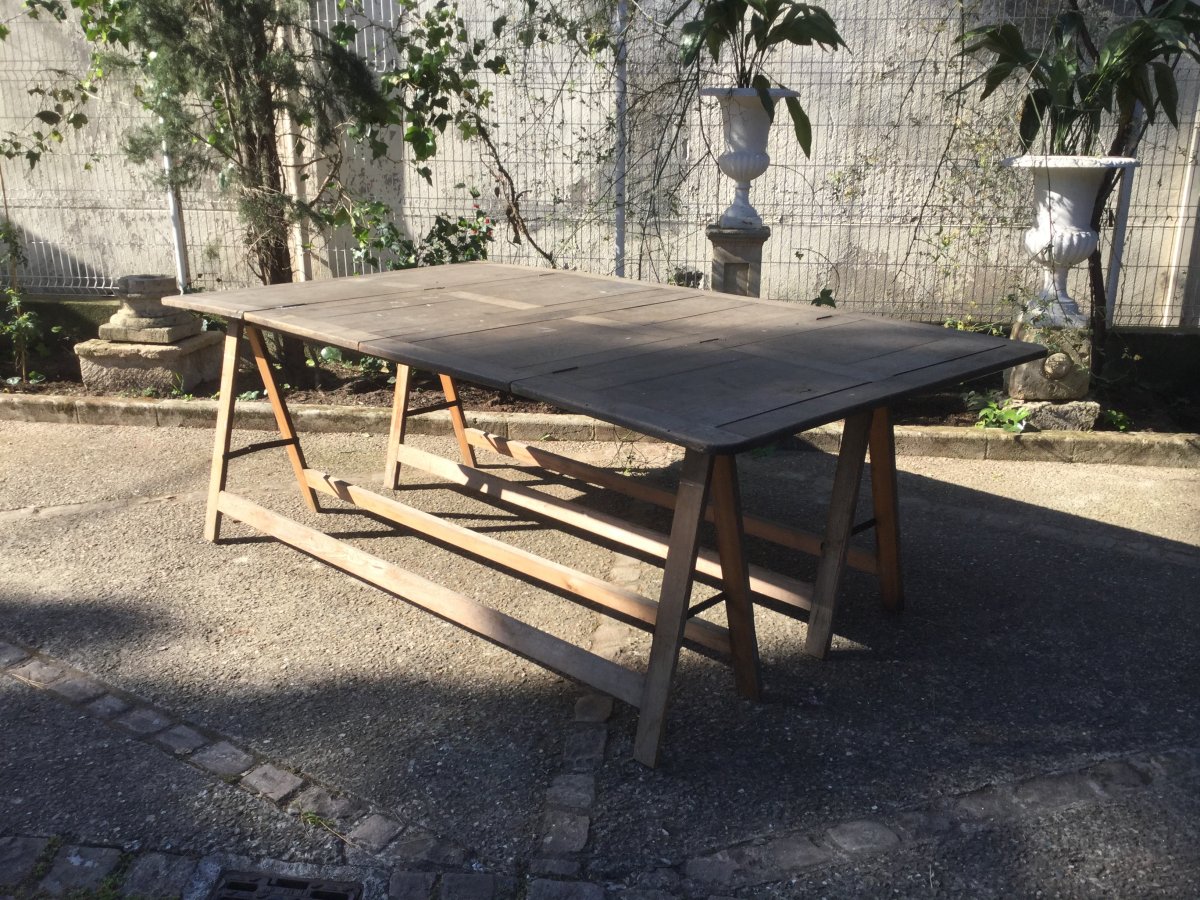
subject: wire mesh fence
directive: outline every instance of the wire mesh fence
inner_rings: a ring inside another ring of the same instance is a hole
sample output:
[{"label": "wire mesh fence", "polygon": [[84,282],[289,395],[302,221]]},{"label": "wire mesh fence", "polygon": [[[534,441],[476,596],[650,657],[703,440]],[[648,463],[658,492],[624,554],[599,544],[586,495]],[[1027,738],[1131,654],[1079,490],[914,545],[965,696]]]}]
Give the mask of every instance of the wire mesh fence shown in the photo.
[{"label": "wire mesh fence", "polygon": [[[762,295],[806,302],[828,288],[840,307],[921,320],[1010,321],[1017,302],[1041,280],[1022,249],[1022,233],[1031,222],[1028,175],[998,165],[1017,150],[1014,99],[1002,91],[980,104],[976,62],[958,53],[962,29],[1003,15],[1033,34],[1044,29],[1057,0],[915,1],[909,0],[836,0],[827,3],[850,52],[780,51],[768,63],[775,79],[799,90],[813,124],[813,155],[806,159],[782,121],[772,130],[770,170],[754,183],[750,196],[772,233],[764,249]],[[506,46],[510,73],[492,78],[493,104],[486,112],[497,153],[487,158],[476,143],[445,138],[432,165],[432,184],[417,177],[398,140],[390,158],[374,161],[351,154],[345,181],[357,194],[389,202],[407,234],[422,235],[438,214],[461,215],[476,201],[498,222],[492,259],[567,267],[646,280],[706,284],[710,251],[704,232],[730,201],[734,187],[714,165],[723,141],[719,113],[678,63],[678,21],[667,22],[673,3],[572,5],[571,13],[605,23],[615,46],[591,54],[565,40]],[[148,175],[123,161],[120,134],[143,114],[135,100],[111,84],[91,112],[91,124],[31,172],[10,161],[4,165],[11,214],[23,230],[27,259],[19,276],[26,289],[62,293],[106,293],[123,273],[173,270],[166,198]],[[1179,64],[1179,129],[1155,124],[1141,143],[1115,308],[1117,327],[1200,327],[1200,284],[1188,279],[1195,240],[1199,78],[1194,66]],[[252,284],[234,204],[214,184],[182,196],[193,284],[202,290]],[[24,89],[50,69],[80,66],[87,52],[53,22],[25,23],[0,49],[0,131],[22,128],[32,108]],[[314,235],[310,241],[313,277],[333,277],[363,270],[347,234]],[[519,2],[504,10],[483,0],[459,2],[472,31],[487,36],[501,11],[517,22],[527,9]],[[497,189],[498,165],[513,182],[530,240],[506,224],[507,197]],[[379,30],[364,30],[357,50],[380,70],[390,64]],[[327,28],[340,14],[336,0],[314,0],[313,23]],[[391,0],[372,0],[366,12],[377,21],[390,24],[401,13]],[[1087,297],[1081,266],[1072,276],[1072,293]],[[702,72],[704,83],[722,84],[723,72]],[[18,1],[0,0],[7,13]]]}]

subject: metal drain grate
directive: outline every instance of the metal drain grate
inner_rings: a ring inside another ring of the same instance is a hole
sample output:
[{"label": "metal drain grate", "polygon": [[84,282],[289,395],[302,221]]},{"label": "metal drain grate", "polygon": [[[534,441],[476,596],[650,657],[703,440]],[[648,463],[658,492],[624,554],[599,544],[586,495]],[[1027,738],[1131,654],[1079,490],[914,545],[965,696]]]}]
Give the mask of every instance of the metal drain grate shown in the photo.
[{"label": "metal drain grate", "polygon": [[260,872],[224,871],[208,900],[361,900],[363,893],[362,883],[299,878]]}]

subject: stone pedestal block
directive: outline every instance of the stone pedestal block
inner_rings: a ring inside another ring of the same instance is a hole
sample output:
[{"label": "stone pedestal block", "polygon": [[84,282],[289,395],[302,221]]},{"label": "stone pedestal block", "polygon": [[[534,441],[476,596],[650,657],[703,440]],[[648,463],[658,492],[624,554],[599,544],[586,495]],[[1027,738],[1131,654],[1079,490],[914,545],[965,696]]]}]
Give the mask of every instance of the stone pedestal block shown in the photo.
[{"label": "stone pedestal block", "polygon": [[1009,369],[1005,375],[1005,384],[1008,395],[1017,400],[1039,400],[1058,401],[1079,400],[1086,396],[1090,383],[1091,349],[1091,334],[1085,329],[1050,327],[1035,327],[1026,323],[1017,323],[1012,338],[1042,344],[1050,353],[1045,359],[1024,364]]},{"label": "stone pedestal block", "polygon": [[106,391],[155,389],[162,393],[168,393],[173,389],[189,391],[201,383],[217,379],[221,371],[223,334],[219,332],[202,332],[172,344],[126,343],[97,339],[77,344],[74,350],[79,358],[83,382],[89,389]]},{"label": "stone pedestal block", "polygon": [[106,324],[100,326],[99,335],[102,340],[146,344],[170,344],[201,332],[201,323],[196,317],[186,311],[166,308],[161,302],[162,298],[177,293],[175,280],[168,276],[146,275],[123,276],[117,283],[121,307]]},{"label": "stone pedestal block", "polygon": [[746,228],[727,228],[716,225],[706,227],[706,234],[713,246],[712,269],[712,290],[745,296],[759,296],[763,245],[770,236],[771,229],[765,226]]},{"label": "stone pedestal block", "polygon": [[1029,410],[1029,414],[1025,420],[1026,427],[1031,430],[1042,431],[1092,431],[1100,414],[1100,404],[1095,401],[1070,401],[1060,402],[1038,401],[1028,401],[1017,404],[1022,408]]}]

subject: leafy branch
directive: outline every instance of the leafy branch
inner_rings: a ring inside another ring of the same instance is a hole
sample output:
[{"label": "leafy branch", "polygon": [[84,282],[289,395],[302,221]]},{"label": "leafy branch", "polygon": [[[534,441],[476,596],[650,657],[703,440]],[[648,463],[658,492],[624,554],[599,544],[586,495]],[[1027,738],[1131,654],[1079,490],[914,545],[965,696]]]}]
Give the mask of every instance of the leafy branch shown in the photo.
[{"label": "leafy branch", "polygon": [[[787,89],[784,85],[772,81],[762,70],[768,55],[782,44],[805,48],[814,45],[832,52],[846,46],[831,16],[821,7],[792,0],[709,0],[701,5],[700,16],[683,26],[681,44],[682,59],[685,65],[695,65],[705,49],[714,64],[720,63],[723,51],[733,67],[736,87],[756,89],[764,108],[773,121],[775,104],[769,92],[772,87]],[[797,96],[787,96],[785,100],[797,141],[807,157],[811,154],[811,123]]]}]

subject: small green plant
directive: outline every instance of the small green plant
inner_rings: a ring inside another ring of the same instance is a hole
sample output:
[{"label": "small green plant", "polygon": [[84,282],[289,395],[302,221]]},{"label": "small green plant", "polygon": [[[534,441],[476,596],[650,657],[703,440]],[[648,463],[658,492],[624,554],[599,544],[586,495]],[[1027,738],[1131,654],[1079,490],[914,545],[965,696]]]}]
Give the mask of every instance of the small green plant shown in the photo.
[{"label": "small green plant", "polygon": [[300,813],[300,820],[305,824],[311,827],[323,829],[348,845],[354,844],[349,838],[337,830],[336,823],[333,819],[321,816],[319,813],[311,810],[305,810]]},{"label": "small green plant", "polygon": [[1109,427],[1119,432],[1128,432],[1132,428],[1134,423],[1128,415],[1119,410],[1111,408],[1102,409],[1101,416],[1101,420]]},{"label": "small green plant", "polygon": [[832,289],[827,287],[820,290],[818,294],[810,300],[810,303],[815,306],[835,308],[836,304]]},{"label": "small green plant", "polygon": [[[4,290],[4,308],[0,315],[0,340],[7,339],[11,348],[13,364],[18,374],[4,380],[7,385],[14,386],[24,383],[39,383],[46,380],[42,374],[28,371],[30,353],[47,353],[45,343],[46,331],[37,315],[32,311],[24,308],[17,277],[18,267],[26,260],[19,230],[8,213],[7,194],[3,199],[3,216],[0,220],[0,251],[7,269],[9,284]],[[61,326],[53,326],[48,333],[57,334],[62,331]]]},{"label": "small green plant", "polygon": [[[775,103],[769,93],[771,87],[786,87],[770,79],[763,70],[766,57],[778,46],[808,47],[815,44],[825,50],[833,51],[846,46],[831,16],[822,7],[793,0],[704,0],[699,5],[699,16],[683,26],[680,45],[683,63],[689,67],[696,66],[704,49],[715,65],[722,62],[722,49],[726,51],[725,61],[733,66],[736,86],[740,88],[755,88],[769,116],[774,119]],[[806,157],[810,155],[812,136],[810,121],[798,98],[792,96],[785,100],[797,140]],[[685,3],[678,8],[672,19],[690,5]]]},{"label": "small green plant", "polygon": [[983,82],[982,101],[1008,80],[1016,83],[1022,91],[1019,130],[1022,147],[1029,152],[1039,135],[1050,154],[1092,154],[1099,145],[1110,154],[1131,155],[1136,143],[1134,124],[1141,112],[1151,124],[1160,110],[1174,127],[1178,127],[1176,64],[1184,55],[1200,62],[1200,5],[1192,0],[1165,0],[1153,3],[1138,3],[1130,16],[1082,9],[1082,4],[1071,2],[1055,19],[1042,47],[1027,47],[1019,29],[1012,22],[1001,22],[966,31],[961,38],[964,54],[990,54],[991,61],[975,83]]},{"label": "small green plant", "polygon": [[1012,400],[1008,399],[999,404],[996,400],[989,401],[986,406],[979,410],[975,427],[1000,429],[1012,433],[1020,433],[1024,431],[1026,420],[1029,414],[1029,410],[1022,407],[1015,407]]},{"label": "small green plant", "polygon": [[335,824],[333,820],[322,816],[315,811],[305,810],[300,815],[301,820],[304,824],[315,827],[320,827],[332,831]]},{"label": "small green plant", "polygon": [[388,373],[389,363],[385,360],[367,355],[361,357],[356,360],[348,360],[342,350],[336,347],[327,345],[322,347],[316,354],[317,359],[309,358],[306,364],[311,367],[317,366],[318,362],[325,363],[335,363],[352,369],[356,369],[363,375],[369,377]]},{"label": "small green plant", "polygon": [[50,838],[42,852],[37,859],[28,880],[38,881],[48,873],[54,858],[64,842],[62,837],[56,835]]},{"label": "small green plant", "polygon": [[1003,397],[1003,392],[996,390],[992,390],[985,392],[981,392],[969,390],[961,395],[962,402],[967,410],[973,412],[978,412],[984,408],[990,403],[999,403]]},{"label": "small green plant", "polygon": [[978,322],[969,315],[962,319],[948,318],[942,323],[944,328],[1001,337],[1006,336],[1007,328],[1003,323],[993,322]]},{"label": "small green plant", "polygon": [[264,392],[257,390],[249,390],[239,393],[237,396],[237,400],[244,401],[253,401],[261,398]]},{"label": "small green plant", "polygon": [[389,365],[387,361],[373,356],[363,356],[357,364],[357,367],[362,374],[366,376],[381,375],[388,372]]},{"label": "small green plant", "polygon": [[[43,354],[47,352],[45,338],[47,333],[36,313],[23,307],[20,293],[16,289],[9,287],[4,292],[6,300],[4,316],[0,316],[0,338],[5,338],[10,343],[13,365],[19,375],[5,380],[10,385],[24,383],[40,383],[46,377],[28,369],[30,355],[36,353]],[[52,326],[47,332],[57,334],[62,331],[61,326]]]},{"label": "small green plant", "polygon": [[194,399],[194,394],[184,391],[182,377],[176,374],[173,379],[173,383],[170,392],[170,398],[189,401]]},{"label": "small green plant", "polygon": [[348,227],[357,245],[353,253],[355,260],[365,266],[395,270],[488,259],[488,246],[494,239],[495,222],[479,207],[479,190],[471,189],[472,212],[453,218],[438,214],[430,230],[422,237],[414,239],[404,234],[396,223],[393,211],[384,203],[377,201],[345,203],[326,219],[332,227]]}]

